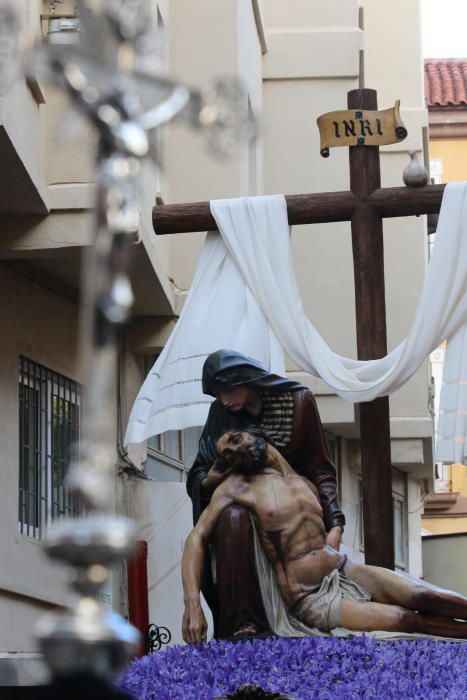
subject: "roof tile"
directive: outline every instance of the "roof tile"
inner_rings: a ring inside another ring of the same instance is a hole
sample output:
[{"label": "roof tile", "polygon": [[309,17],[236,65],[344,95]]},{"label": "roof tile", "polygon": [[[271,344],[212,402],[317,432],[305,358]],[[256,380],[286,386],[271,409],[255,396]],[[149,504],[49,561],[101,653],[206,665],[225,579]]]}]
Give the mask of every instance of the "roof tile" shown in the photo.
[{"label": "roof tile", "polygon": [[459,58],[457,59],[425,59],[425,94],[428,107],[451,106],[467,106],[467,58]]}]

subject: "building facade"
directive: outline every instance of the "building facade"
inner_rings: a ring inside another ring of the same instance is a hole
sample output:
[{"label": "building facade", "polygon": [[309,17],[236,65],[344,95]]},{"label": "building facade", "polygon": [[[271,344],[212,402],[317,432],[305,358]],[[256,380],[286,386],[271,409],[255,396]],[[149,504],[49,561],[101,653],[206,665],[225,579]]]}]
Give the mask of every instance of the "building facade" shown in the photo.
[{"label": "building facade", "polygon": [[[191,510],[183,482],[196,451],[199,426],[158,436],[125,452],[121,443],[128,415],[144,376],[165,344],[189,290],[204,235],[198,233],[158,237],[152,231],[151,211],[156,202],[173,203],[249,195],[346,190],[349,186],[347,150],[333,150],[329,159],[321,159],[316,118],[324,112],[345,108],[348,90],[363,86],[378,89],[380,107],[389,107],[400,97],[403,118],[410,132],[406,142],[385,148],[381,156],[383,185],[400,185],[408,150],[422,150],[427,114],[424,107],[418,5],[397,0],[389,18],[383,1],[360,3],[356,0],[196,0],[153,0],[154,19],[167,31],[165,70],[191,84],[204,87],[221,75],[238,74],[247,83],[251,111],[260,115],[261,132],[257,142],[240,146],[228,163],[212,160],[198,135],[175,123],[160,134],[165,164],[163,172],[145,165],[141,201],[142,225],[134,253],[135,316],[121,337],[119,371],[115,384],[115,509],[136,518],[140,538],[148,542],[150,621],[169,627],[175,642],[180,641],[182,594],[179,567],[184,539],[191,526]],[[0,649],[4,670],[22,682],[33,672],[37,648],[30,631],[43,610],[68,601],[61,573],[42,558],[40,543],[46,523],[73,510],[64,485],[68,449],[86,417],[81,401],[83,379],[77,361],[79,275],[82,257],[92,238],[94,192],[93,133],[83,125],[73,138],[56,139],[69,105],[56,89],[39,81],[33,86],[19,83],[0,101],[0,147],[9,165],[1,173],[9,196],[3,199],[1,245],[2,328],[8,329],[0,350],[2,486],[0,552],[0,600]],[[433,468],[429,368],[427,363],[390,399],[396,553],[397,567],[417,576],[421,574],[420,510]],[[297,278],[307,315],[334,351],[356,357],[355,319],[350,225],[340,223],[293,228],[292,239]],[[288,373],[313,389],[338,470],[341,499],[347,520],[342,549],[355,559],[364,560],[358,408],[341,400],[321,381],[306,375],[289,360]],[[389,349],[406,336],[425,274],[427,252],[425,220],[394,220],[385,222],[386,295]],[[105,602],[127,615],[128,599],[125,569],[116,570],[105,594]],[[28,2],[26,20],[39,32],[47,30],[48,2]],[[60,12],[74,12],[71,0],[58,8]],[[397,56],[393,49],[396,35],[400,48]],[[404,13],[404,30],[396,18]],[[138,478],[138,469],[150,478]]]},{"label": "building facade", "polygon": [[[425,59],[425,93],[429,116],[429,149],[431,177],[437,183],[467,180],[467,60],[463,58],[447,59]],[[464,547],[467,536],[467,468],[462,464],[436,464],[434,491],[425,500],[422,518],[423,546],[423,571],[426,579],[438,584],[444,577],[447,587],[467,593],[467,584],[465,568],[458,565],[458,553]],[[443,345],[433,353],[432,362],[436,393],[441,391],[441,374],[445,349]],[[437,403],[435,402],[435,423],[438,416]]]}]

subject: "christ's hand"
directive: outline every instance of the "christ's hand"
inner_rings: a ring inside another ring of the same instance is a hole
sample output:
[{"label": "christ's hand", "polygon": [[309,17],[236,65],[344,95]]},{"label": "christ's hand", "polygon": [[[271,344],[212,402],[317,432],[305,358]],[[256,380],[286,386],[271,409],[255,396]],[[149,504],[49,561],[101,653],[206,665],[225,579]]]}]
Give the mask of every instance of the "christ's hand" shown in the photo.
[{"label": "christ's hand", "polygon": [[199,601],[195,602],[186,602],[183,618],[182,629],[182,634],[184,641],[190,644],[194,644],[200,642],[206,642],[207,638],[207,631],[208,625],[200,603]]}]

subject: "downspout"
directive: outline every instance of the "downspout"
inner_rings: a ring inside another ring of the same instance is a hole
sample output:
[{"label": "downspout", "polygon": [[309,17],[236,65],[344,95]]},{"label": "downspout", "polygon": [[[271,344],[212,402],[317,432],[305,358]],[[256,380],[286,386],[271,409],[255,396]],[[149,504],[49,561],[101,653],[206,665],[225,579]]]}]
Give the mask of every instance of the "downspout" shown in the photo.
[{"label": "downspout", "polygon": [[140,657],[148,653],[149,608],[148,595],[148,582],[147,569],[148,547],[147,541],[141,540],[137,540],[136,545],[135,556],[127,562],[128,578],[128,592],[129,620],[140,632],[142,639],[137,656]]}]

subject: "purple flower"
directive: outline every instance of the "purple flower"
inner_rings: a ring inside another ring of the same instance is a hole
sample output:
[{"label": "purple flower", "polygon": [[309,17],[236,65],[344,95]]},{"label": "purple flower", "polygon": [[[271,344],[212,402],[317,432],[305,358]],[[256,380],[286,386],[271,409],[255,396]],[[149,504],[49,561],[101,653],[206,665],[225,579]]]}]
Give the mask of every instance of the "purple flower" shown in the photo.
[{"label": "purple flower", "polygon": [[467,644],[423,639],[381,642],[362,636],[348,639],[313,637],[298,639],[275,638],[234,643],[215,640],[205,645],[172,647],[133,662],[120,679],[119,687],[139,700],[210,700],[234,691],[242,684],[253,683],[269,691],[282,692],[303,700],[401,699],[418,698],[425,700],[464,700],[467,696]]}]

